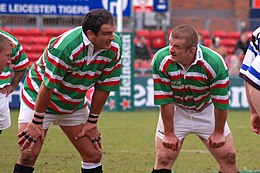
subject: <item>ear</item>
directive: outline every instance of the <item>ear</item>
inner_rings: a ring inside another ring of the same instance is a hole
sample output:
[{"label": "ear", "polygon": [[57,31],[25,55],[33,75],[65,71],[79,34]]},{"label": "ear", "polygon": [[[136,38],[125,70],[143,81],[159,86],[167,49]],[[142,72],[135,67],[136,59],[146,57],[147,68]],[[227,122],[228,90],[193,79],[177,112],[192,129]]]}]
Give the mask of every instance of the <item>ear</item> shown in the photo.
[{"label": "ear", "polygon": [[88,39],[92,40],[95,35],[90,29],[89,31],[88,29],[87,34]]},{"label": "ear", "polygon": [[197,48],[195,47],[191,47],[190,50],[190,52],[192,56],[196,54],[196,52]]}]

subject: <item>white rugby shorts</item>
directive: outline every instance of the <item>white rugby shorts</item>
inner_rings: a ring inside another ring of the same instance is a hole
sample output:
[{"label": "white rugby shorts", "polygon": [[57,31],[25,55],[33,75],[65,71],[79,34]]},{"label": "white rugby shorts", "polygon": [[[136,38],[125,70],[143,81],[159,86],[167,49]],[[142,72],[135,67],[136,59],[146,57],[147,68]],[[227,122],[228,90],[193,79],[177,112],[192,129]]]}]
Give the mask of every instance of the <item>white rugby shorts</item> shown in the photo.
[{"label": "white rugby shorts", "polygon": [[[89,113],[89,109],[86,107],[83,108],[70,114],[58,115],[52,114],[48,114],[46,113],[44,117],[43,126],[44,129],[48,129],[51,124],[55,125],[68,126],[73,126],[81,124],[85,124],[88,118]],[[21,100],[20,111],[18,119],[18,123],[28,123],[32,121],[34,114],[34,110],[33,110],[30,108]]]},{"label": "white rugby shorts", "polygon": [[[210,105],[200,112],[190,110],[181,108],[175,105],[174,108],[174,130],[176,137],[180,140],[184,139],[187,135],[192,134],[199,136],[204,139],[207,140],[210,135],[214,132],[215,122],[214,112],[214,108],[213,104],[210,104]],[[156,136],[162,139],[163,139],[164,135],[164,127],[162,119],[160,113],[156,132]],[[224,129],[224,135],[226,136],[229,134],[230,130],[228,125],[226,121]]]},{"label": "white rugby shorts", "polygon": [[9,106],[9,101],[8,96],[7,98],[5,94],[0,93],[0,130],[6,129],[6,128],[10,127],[11,123],[10,111]]}]

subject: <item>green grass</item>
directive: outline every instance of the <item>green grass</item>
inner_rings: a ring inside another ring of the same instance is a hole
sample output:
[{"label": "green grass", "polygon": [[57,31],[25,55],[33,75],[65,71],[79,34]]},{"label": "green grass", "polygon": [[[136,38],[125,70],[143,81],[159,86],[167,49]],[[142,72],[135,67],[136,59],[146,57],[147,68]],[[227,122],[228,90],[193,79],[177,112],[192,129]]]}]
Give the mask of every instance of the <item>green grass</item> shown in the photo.
[{"label": "green grass", "polygon": [[[154,134],[157,123],[158,111],[153,110],[151,111],[122,112],[103,112],[100,117],[99,126],[102,135],[103,145],[103,162],[104,173],[150,173],[153,166],[155,157],[154,150]],[[81,160],[77,152],[59,128],[58,126],[51,126],[47,135],[44,146],[36,164],[36,173],[80,173],[81,165]],[[228,120],[234,138],[237,151],[237,163],[241,172],[251,172],[249,170],[260,170],[259,162],[260,144],[259,136],[250,131],[250,116],[248,112],[231,111]],[[218,166],[212,157],[198,138],[193,135],[191,135],[186,138],[181,152],[173,168],[178,173],[185,173],[214,172],[218,171]],[[4,131],[0,137],[0,144],[1,148],[0,155],[0,173],[11,173],[18,156],[17,133],[17,121],[18,111],[12,110],[12,126]]]}]

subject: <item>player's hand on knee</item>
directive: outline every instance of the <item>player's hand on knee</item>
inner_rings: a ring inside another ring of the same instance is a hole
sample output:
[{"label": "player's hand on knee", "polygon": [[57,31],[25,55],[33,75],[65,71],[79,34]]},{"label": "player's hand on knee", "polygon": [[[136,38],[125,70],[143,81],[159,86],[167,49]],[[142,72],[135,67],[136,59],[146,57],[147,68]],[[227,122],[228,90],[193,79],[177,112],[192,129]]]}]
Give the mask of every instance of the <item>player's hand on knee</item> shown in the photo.
[{"label": "player's hand on knee", "polygon": [[251,127],[252,131],[259,135],[260,135],[260,117],[256,114],[251,114]]},{"label": "player's hand on knee", "polygon": [[101,136],[100,132],[99,132],[96,124],[86,123],[82,128],[81,132],[78,133],[75,137],[75,139],[76,141],[83,137],[85,137],[89,138],[95,147],[98,151],[101,151],[101,139],[100,134]]},{"label": "player's hand on knee", "polygon": [[179,139],[173,134],[168,134],[170,135],[165,135],[162,141],[164,147],[171,149],[173,151],[179,151],[181,147],[181,143]]},{"label": "player's hand on knee", "polygon": [[225,143],[225,138],[224,134],[219,133],[215,132],[214,133],[210,135],[207,141],[208,146],[212,147],[213,148],[217,148],[223,146]]},{"label": "player's hand on knee", "polygon": [[37,125],[32,123],[28,123],[27,127],[21,132],[18,135],[18,139],[19,137],[18,143],[21,147],[21,150],[28,148],[28,151],[32,151],[38,139],[39,140],[43,143],[44,137],[44,133],[43,126],[41,125]]}]

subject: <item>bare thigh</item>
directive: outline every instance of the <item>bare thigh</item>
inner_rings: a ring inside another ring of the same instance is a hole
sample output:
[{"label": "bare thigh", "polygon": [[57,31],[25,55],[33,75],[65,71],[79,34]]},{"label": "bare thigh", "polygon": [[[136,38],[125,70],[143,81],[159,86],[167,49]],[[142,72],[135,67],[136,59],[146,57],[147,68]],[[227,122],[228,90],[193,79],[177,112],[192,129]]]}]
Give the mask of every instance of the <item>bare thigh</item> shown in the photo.
[{"label": "bare thigh", "polygon": [[[163,146],[162,139],[156,136],[156,143],[155,141],[156,147],[156,159],[154,168],[157,169],[172,169],[172,167],[174,163],[177,158],[180,151],[173,151],[170,149]],[[184,139],[181,142],[181,146],[182,146]]]},{"label": "bare thigh", "polygon": [[71,142],[80,154],[84,162],[92,163],[96,163],[100,162],[102,156],[102,152],[98,151],[88,137],[83,137],[81,138],[77,141],[74,139],[76,135],[80,132],[83,126],[83,124],[79,124],[81,125],[71,126],[60,126],[63,131],[67,136]]},{"label": "bare thigh", "polygon": [[211,148],[213,147],[208,146],[205,140],[201,139],[210,152],[216,160],[220,166],[220,169],[224,172],[235,172],[237,171],[236,164],[236,152],[234,147],[234,143],[232,135],[232,133],[230,133],[226,136],[226,140],[224,145],[220,147],[216,148]]}]

